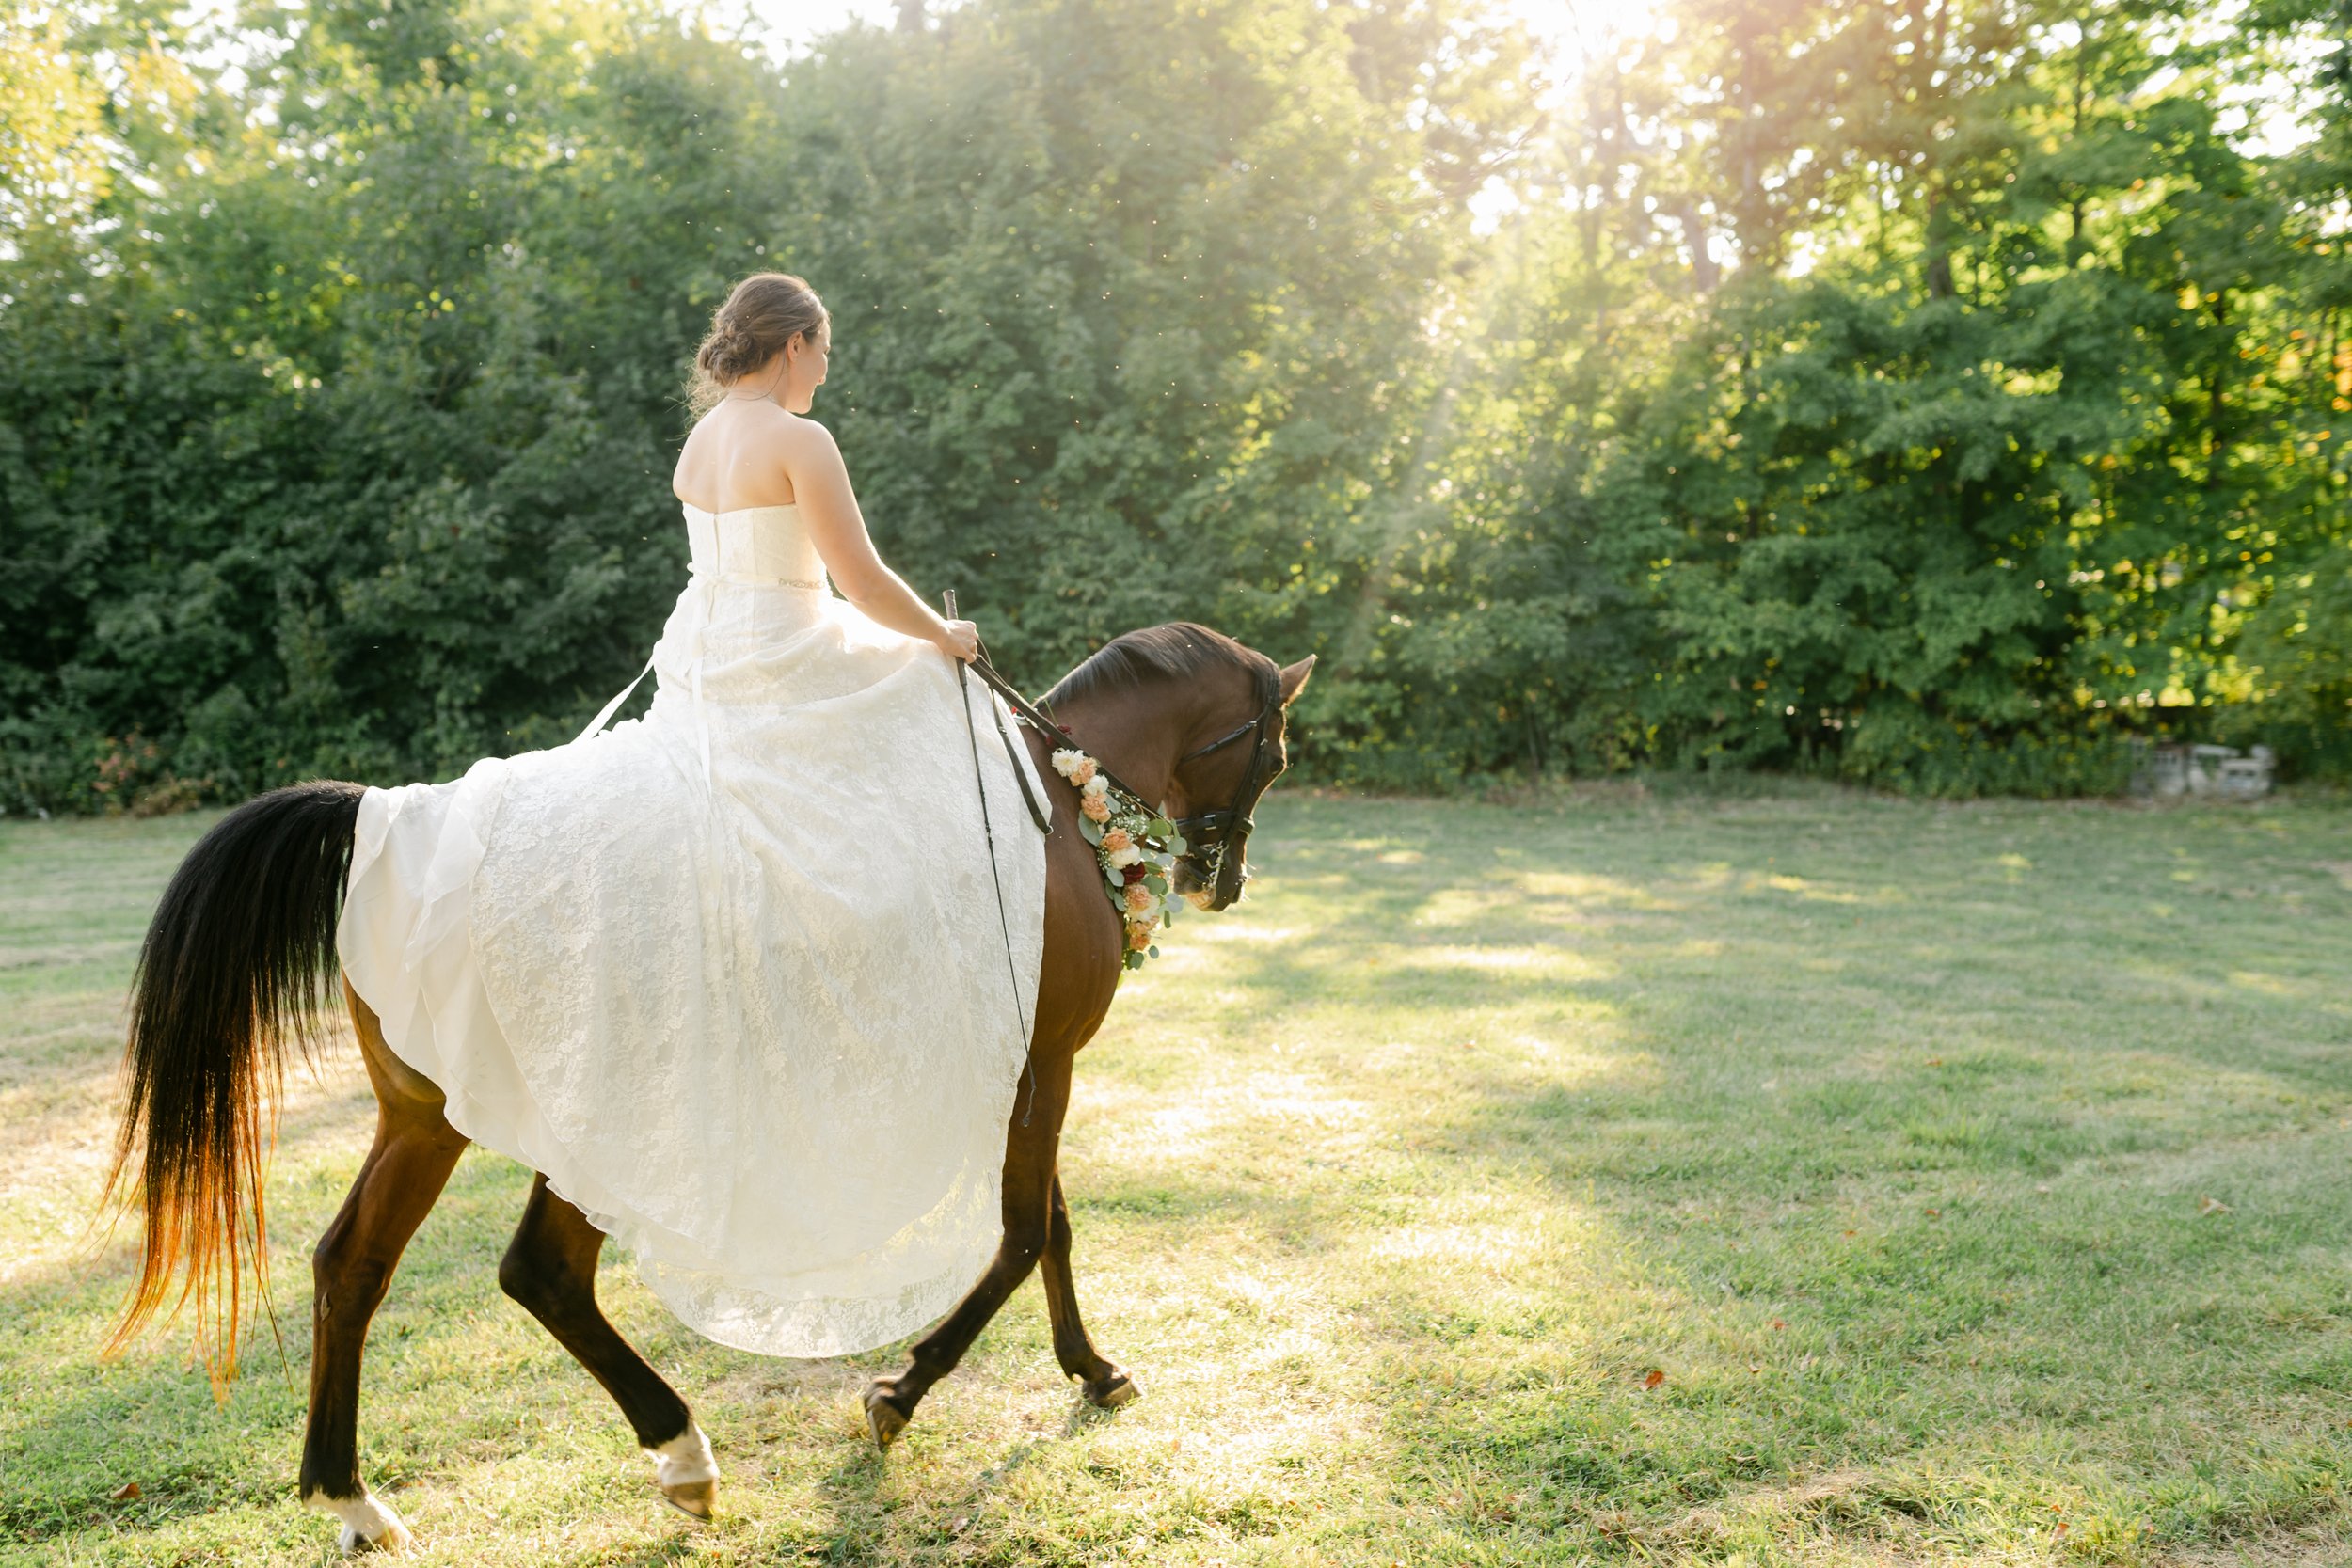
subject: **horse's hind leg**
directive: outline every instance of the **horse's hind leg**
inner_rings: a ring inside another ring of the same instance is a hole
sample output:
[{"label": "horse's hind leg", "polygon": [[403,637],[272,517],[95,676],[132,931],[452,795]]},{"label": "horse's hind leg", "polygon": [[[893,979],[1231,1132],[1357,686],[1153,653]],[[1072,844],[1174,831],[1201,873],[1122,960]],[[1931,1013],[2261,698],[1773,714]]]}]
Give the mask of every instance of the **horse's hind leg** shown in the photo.
[{"label": "horse's hind leg", "polygon": [[376,1137],[358,1179],[313,1254],[314,1295],[311,1393],[298,1491],[305,1503],[337,1516],[344,1551],[405,1546],[409,1533],[396,1513],[369,1492],[358,1473],[356,1422],[365,1334],[410,1238],[437,1200],[467,1142],[444,1119],[441,1095],[430,1083],[397,1060],[385,1046],[375,1016],[345,984],[345,992],[380,1112]]},{"label": "horse's hind leg", "polygon": [[1139,1391],[1130,1376],[1097,1352],[1081,1321],[1070,1264],[1072,1233],[1057,1168],[1051,1181],[1046,1247],[1040,1263],[1057,1361],[1067,1375],[1080,1381],[1086,1401],[1101,1409],[1114,1409],[1135,1399]]},{"label": "horse's hind leg", "polygon": [[708,1444],[683,1400],[609,1323],[594,1295],[596,1261],[605,1238],[575,1206],[552,1192],[542,1175],[534,1182],[525,1213],[499,1270],[501,1287],[525,1308],[596,1377],[620,1407],[641,1444],[655,1458],[658,1482],[669,1502],[697,1519],[710,1518],[718,1473]]}]

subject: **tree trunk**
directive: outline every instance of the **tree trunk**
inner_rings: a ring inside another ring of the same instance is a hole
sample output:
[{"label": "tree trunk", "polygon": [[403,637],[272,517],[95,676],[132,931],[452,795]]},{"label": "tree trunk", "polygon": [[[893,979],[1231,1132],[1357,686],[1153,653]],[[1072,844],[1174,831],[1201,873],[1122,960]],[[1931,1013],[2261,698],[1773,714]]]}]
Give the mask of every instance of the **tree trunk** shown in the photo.
[{"label": "tree trunk", "polygon": [[2222,474],[2224,443],[2222,423],[2226,372],[2234,340],[2234,331],[2229,326],[2227,290],[2217,291],[2214,306],[2215,321],[2221,331],[2210,384],[2208,414],[2208,467],[2203,488],[2210,492],[2218,487]]},{"label": "tree trunk", "polygon": [[[2079,24],[2084,32],[2076,49],[2074,112],[2072,135],[2078,141],[2082,135],[2088,97],[2087,66],[2090,43],[2090,21],[2087,15]],[[2077,185],[2070,202],[2071,224],[2067,254],[2070,266],[2077,261],[2083,247],[2084,203],[2081,189]]]},{"label": "tree trunk", "polygon": [[[1931,166],[1927,175],[1928,195],[1925,217],[1925,284],[1930,299],[1951,298],[1955,292],[1949,247],[1949,226],[1946,217],[1941,187],[1941,170]],[[1944,0],[1936,8],[1921,87],[1923,95],[1933,90],[1931,78],[1944,60],[1951,0]],[[1931,132],[1927,152],[1933,158],[1933,137]]]},{"label": "tree trunk", "polygon": [[1692,276],[1695,291],[1702,296],[1714,293],[1720,282],[1720,268],[1708,250],[1707,230],[1694,198],[1686,194],[1674,199],[1669,211],[1683,230],[1685,242],[1692,254]]}]

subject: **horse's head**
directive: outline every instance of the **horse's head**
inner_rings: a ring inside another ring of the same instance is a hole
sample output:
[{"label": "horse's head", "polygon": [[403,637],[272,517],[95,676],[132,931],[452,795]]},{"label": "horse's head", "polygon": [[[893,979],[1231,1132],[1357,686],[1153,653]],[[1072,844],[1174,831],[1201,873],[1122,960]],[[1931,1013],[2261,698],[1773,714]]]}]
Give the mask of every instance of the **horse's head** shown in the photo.
[{"label": "horse's head", "polygon": [[1246,848],[1255,804],[1286,767],[1286,708],[1303,688],[1316,660],[1311,655],[1286,668],[1227,636],[1194,623],[1178,622],[1122,634],[1098,651],[1048,692],[1044,702],[1058,714],[1071,705],[1108,699],[1127,707],[1130,720],[1165,736],[1164,725],[1177,725],[1175,758],[1162,800],[1152,802],[1173,819],[1188,845],[1174,865],[1173,890],[1203,910],[1221,911],[1240,898],[1247,876]]},{"label": "horse's head", "polygon": [[1229,643],[1248,684],[1212,681],[1172,777],[1169,808],[1188,846],[1174,866],[1173,889],[1200,909],[1219,911],[1240,899],[1248,875],[1246,857],[1255,805],[1287,766],[1286,709],[1304,685],[1315,662],[1312,655],[1288,667],[1278,667],[1270,657],[1237,643]]}]

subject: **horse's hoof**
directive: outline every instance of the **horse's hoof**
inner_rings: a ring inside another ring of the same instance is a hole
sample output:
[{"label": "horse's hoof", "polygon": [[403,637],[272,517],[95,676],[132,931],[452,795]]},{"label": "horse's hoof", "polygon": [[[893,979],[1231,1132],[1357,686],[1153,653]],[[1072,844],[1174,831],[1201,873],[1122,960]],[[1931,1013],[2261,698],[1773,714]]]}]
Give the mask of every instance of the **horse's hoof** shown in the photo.
[{"label": "horse's hoof", "polygon": [[333,1499],[315,1495],[304,1498],[305,1505],[334,1515],[339,1521],[338,1548],[345,1557],[373,1552],[401,1553],[414,1544],[412,1535],[397,1513],[371,1493],[353,1499]]},{"label": "horse's hoof", "polygon": [[673,1508],[700,1523],[710,1523],[714,1512],[716,1481],[703,1481],[660,1488],[664,1500]]},{"label": "horse's hoof", "polygon": [[374,1553],[402,1554],[414,1543],[411,1533],[395,1518],[389,1528],[381,1535],[372,1538],[362,1535],[351,1525],[343,1525],[339,1531],[338,1544],[342,1556],[350,1556]]},{"label": "horse's hoof", "polygon": [[691,1419],[681,1434],[648,1451],[656,1465],[658,1485],[666,1502],[690,1517],[707,1523],[712,1518],[719,1471],[707,1441],[698,1425]]},{"label": "horse's hoof", "polygon": [[1103,1379],[1089,1381],[1083,1385],[1083,1396],[1088,1403],[1098,1409],[1108,1411],[1117,1409],[1139,1397],[1140,1389],[1126,1372],[1115,1370]]},{"label": "horse's hoof", "polygon": [[884,1386],[878,1381],[869,1386],[865,1395],[864,1403],[869,1431],[879,1449],[885,1450],[905,1428],[911,1418],[909,1413],[901,1410],[892,1402]]}]

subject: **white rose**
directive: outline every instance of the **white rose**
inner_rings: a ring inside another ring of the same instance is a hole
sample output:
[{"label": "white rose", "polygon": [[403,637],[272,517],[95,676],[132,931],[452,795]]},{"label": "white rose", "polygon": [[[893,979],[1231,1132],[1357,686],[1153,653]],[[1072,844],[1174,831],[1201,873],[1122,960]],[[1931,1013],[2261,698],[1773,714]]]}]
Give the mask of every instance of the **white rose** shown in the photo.
[{"label": "white rose", "polygon": [[1058,749],[1052,753],[1051,764],[1057,771],[1066,777],[1084,760],[1084,752],[1073,749]]},{"label": "white rose", "polygon": [[1126,847],[1111,852],[1107,858],[1110,865],[1117,870],[1138,863],[1143,857],[1143,850],[1138,847],[1131,844]]},{"label": "white rose", "polygon": [[1107,778],[1098,770],[1082,788],[1082,792],[1088,794],[1105,794],[1109,786]]}]

